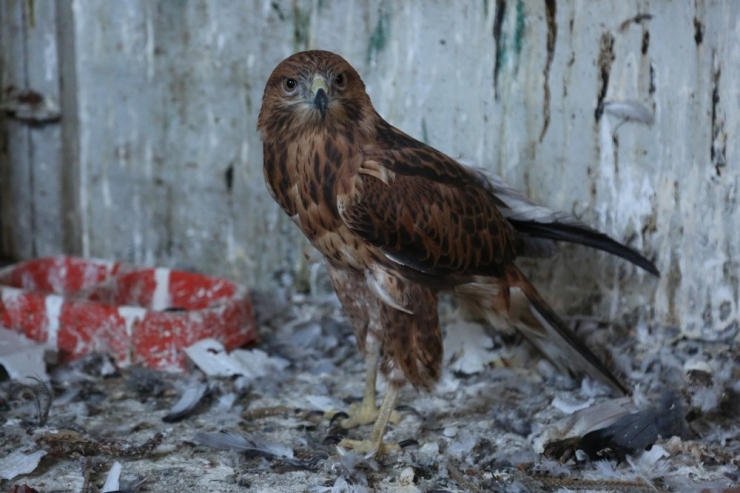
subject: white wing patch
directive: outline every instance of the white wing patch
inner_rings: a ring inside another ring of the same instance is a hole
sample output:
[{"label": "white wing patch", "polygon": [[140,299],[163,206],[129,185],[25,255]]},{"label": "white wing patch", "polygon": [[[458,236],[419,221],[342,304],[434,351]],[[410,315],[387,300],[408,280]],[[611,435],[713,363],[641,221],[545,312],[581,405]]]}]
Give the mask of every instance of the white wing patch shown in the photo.
[{"label": "white wing patch", "polygon": [[368,287],[375,293],[382,302],[391,307],[409,314],[413,314],[413,312],[404,306],[405,302],[402,300],[397,300],[386,290],[384,286],[392,281],[390,276],[380,269],[376,268],[371,270],[366,270],[366,278]]}]

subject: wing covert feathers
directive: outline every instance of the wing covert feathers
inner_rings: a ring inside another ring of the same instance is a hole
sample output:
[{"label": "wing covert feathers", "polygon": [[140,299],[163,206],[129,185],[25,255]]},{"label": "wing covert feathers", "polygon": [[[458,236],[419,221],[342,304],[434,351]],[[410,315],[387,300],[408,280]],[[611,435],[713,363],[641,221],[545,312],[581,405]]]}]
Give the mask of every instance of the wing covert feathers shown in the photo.
[{"label": "wing covert feathers", "polygon": [[[414,149],[396,153],[392,160],[394,165],[391,169],[385,164],[390,158],[382,158],[379,152],[374,153],[353,177],[350,189],[338,195],[338,210],[343,220],[350,230],[377,248],[394,261],[423,273],[440,276],[455,274],[501,275],[505,264],[516,257],[518,235],[497,209],[496,204],[487,192],[473,181],[460,179],[452,183],[430,179],[426,170],[445,160],[446,156],[433,150],[425,150],[421,156]],[[412,167],[411,161],[424,164]]]}]

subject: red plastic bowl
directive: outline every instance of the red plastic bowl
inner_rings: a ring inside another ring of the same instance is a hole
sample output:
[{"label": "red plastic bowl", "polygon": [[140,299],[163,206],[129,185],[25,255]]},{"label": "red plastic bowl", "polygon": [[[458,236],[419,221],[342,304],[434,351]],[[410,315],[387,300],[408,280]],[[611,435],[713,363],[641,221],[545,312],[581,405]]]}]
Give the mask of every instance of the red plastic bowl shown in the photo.
[{"label": "red plastic bowl", "polygon": [[182,349],[204,338],[215,338],[229,350],[256,340],[257,335],[250,296],[246,289],[224,279],[164,268],[141,268],[127,264],[71,257],[52,257],[22,262],[0,270],[0,322],[3,326],[18,330],[34,340],[58,347],[62,360],[70,360],[93,351],[111,353],[120,364],[143,363],[153,368],[177,371],[185,366]]}]

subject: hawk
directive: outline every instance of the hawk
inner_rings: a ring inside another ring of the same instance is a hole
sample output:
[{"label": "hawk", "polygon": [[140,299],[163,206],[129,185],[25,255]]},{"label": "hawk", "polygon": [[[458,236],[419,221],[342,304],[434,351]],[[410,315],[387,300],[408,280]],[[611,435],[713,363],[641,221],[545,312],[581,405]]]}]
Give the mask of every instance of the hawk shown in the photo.
[{"label": "hawk", "polygon": [[[346,428],[374,422],[369,440],[339,443],[372,455],[391,449],[382,440],[400,390],[407,382],[417,389],[430,391],[440,377],[443,348],[437,310],[438,294],[447,291],[480,316],[496,325],[516,328],[561,370],[596,378],[623,394],[627,389],[553,311],[515,264],[517,256],[546,256],[554,252],[554,240],[579,243],[618,255],[657,275],[655,266],[638,253],[567,215],[538,206],[486,171],[467,166],[391,126],[375,110],[358,73],[345,59],[328,51],[306,51],[289,56],[276,67],[267,81],[258,121],[264,156],[264,176],[269,193],[325,258],[329,276],[354,329],[358,348],[368,365],[363,402],[341,425]],[[378,372],[387,380],[388,389],[380,408],[376,408],[375,387]]]}]

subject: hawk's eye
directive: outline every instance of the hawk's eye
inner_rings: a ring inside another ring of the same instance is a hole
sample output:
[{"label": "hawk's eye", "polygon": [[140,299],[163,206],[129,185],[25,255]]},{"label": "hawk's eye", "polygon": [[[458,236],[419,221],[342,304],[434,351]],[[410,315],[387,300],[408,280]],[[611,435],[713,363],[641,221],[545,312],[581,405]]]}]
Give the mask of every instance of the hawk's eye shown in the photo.
[{"label": "hawk's eye", "polygon": [[344,75],[340,73],[335,77],[334,81],[337,87],[342,89],[345,85],[346,79]]},{"label": "hawk's eye", "polygon": [[283,81],[283,89],[288,93],[290,93],[294,92],[298,85],[295,79],[289,78],[284,78]]}]

